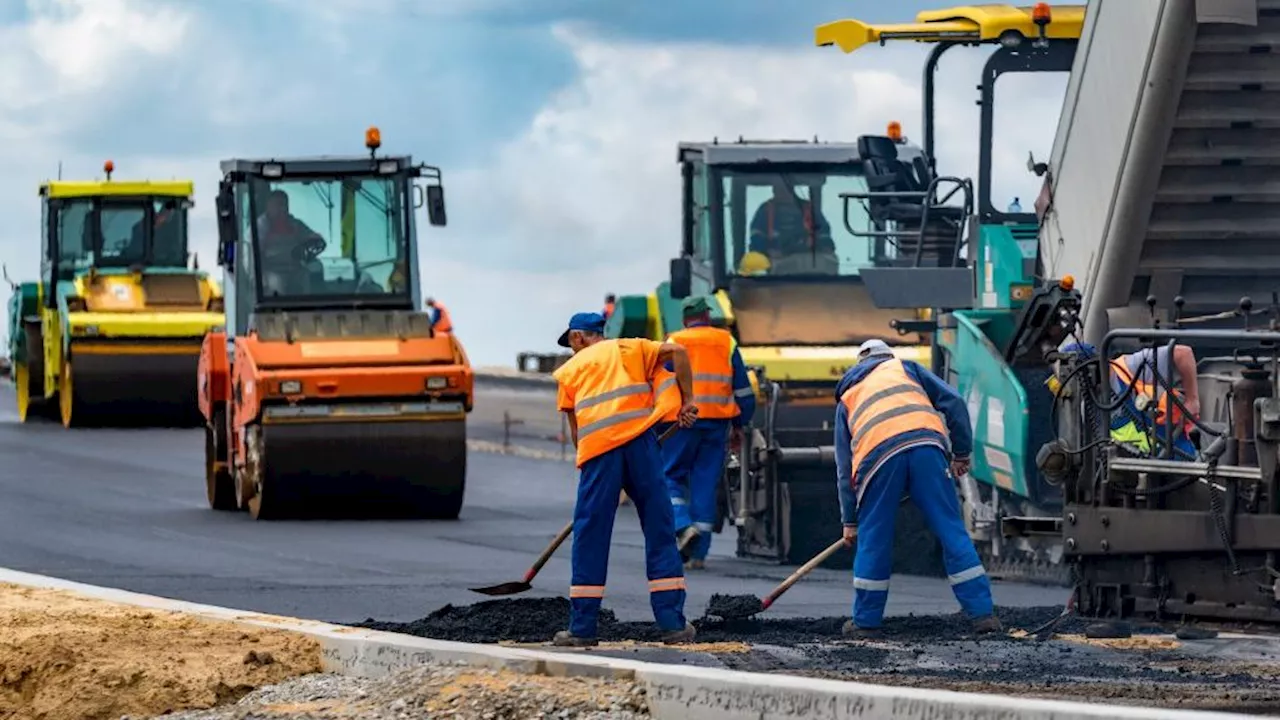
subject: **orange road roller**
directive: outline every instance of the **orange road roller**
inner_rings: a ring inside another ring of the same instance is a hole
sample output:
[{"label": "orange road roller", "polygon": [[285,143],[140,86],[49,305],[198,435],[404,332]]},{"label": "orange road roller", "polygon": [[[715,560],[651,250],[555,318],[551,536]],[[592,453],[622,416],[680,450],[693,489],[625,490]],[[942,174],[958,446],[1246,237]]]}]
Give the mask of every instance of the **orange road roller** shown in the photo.
[{"label": "orange road roller", "polygon": [[205,336],[198,367],[199,404],[206,422],[206,484],[209,505],[216,510],[247,510],[254,519],[377,516],[455,519],[462,508],[466,475],[466,419],[474,402],[472,368],[457,335],[433,332],[428,314],[421,312],[415,210],[425,204],[430,225],[445,226],[446,218],[441,171],[405,156],[379,155],[379,130],[371,127],[366,134],[367,155],[228,160],[221,163],[222,179],[216,204],[219,224],[219,262],[225,273],[225,330]]}]

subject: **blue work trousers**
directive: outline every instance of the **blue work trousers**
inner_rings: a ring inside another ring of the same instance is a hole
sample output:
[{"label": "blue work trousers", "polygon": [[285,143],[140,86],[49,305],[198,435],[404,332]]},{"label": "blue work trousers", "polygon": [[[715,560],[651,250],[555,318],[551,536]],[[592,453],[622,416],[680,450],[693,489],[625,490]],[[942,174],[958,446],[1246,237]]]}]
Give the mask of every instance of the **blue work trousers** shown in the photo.
[{"label": "blue work trousers", "polygon": [[605,588],[613,527],[619,504],[620,491],[625,490],[637,511],[644,536],[651,605],[657,623],[664,631],[682,630],[687,622],[683,613],[686,595],[683,567],[677,546],[671,506],[667,497],[656,434],[650,429],[630,442],[587,461],[581,468],[573,528],[570,631],[575,637],[597,637],[598,616]]},{"label": "blue work trousers", "polygon": [[698,420],[694,427],[680,430],[663,443],[662,448],[668,492],[673,509],[676,533],[680,533],[691,525],[699,531],[700,536],[685,549],[693,559],[706,559],[711,543],[711,537],[717,513],[717,490],[724,468],[730,424],[730,420]]},{"label": "blue work trousers", "polygon": [[966,614],[973,618],[993,615],[993,603],[989,579],[965,528],[954,484],[948,472],[948,461],[942,450],[934,446],[919,446],[901,451],[882,464],[868,482],[858,508],[857,549],[854,562],[854,588],[853,620],[858,627],[871,629],[881,627],[889,589],[897,512],[903,495],[907,493],[920,510],[927,525],[942,543],[944,564],[953,593]]}]

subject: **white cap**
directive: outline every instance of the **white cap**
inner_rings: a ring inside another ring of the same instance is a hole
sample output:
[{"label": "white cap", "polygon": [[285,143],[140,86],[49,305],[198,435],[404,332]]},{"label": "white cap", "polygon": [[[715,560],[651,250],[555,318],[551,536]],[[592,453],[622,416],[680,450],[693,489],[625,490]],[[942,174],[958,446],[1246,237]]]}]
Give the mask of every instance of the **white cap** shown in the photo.
[{"label": "white cap", "polygon": [[871,339],[859,346],[857,355],[860,360],[867,357],[882,355],[893,355],[893,351],[884,341],[877,339]]}]

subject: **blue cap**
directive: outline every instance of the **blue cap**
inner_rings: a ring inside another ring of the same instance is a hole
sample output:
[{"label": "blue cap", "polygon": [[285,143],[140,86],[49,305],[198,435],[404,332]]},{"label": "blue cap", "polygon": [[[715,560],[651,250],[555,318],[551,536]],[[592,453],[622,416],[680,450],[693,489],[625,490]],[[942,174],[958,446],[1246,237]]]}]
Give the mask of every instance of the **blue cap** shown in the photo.
[{"label": "blue cap", "polygon": [[586,312],[573,315],[568,322],[568,327],[559,338],[558,343],[561,347],[569,347],[568,336],[571,330],[585,331],[603,334],[605,326],[605,318],[599,313]]}]

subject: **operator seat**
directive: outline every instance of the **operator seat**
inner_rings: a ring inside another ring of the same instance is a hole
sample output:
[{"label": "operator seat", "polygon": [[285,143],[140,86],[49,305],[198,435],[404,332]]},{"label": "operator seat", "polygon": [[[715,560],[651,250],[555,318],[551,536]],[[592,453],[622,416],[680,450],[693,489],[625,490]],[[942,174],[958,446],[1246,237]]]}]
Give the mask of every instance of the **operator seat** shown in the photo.
[{"label": "operator seat", "polygon": [[[893,265],[915,266],[917,249],[922,245],[920,266],[951,266],[954,262],[964,223],[964,209],[937,204],[931,185],[935,178],[924,158],[918,158],[909,163],[899,159],[897,144],[888,136],[861,136],[857,141],[868,188],[871,192],[902,193],[902,197],[881,197],[871,199],[868,204],[871,221],[877,230],[886,231],[892,222],[893,229],[902,232],[896,238],[898,253]],[[927,228],[920,228],[924,222],[927,208]],[[920,194],[929,193],[929,198]]]}]

